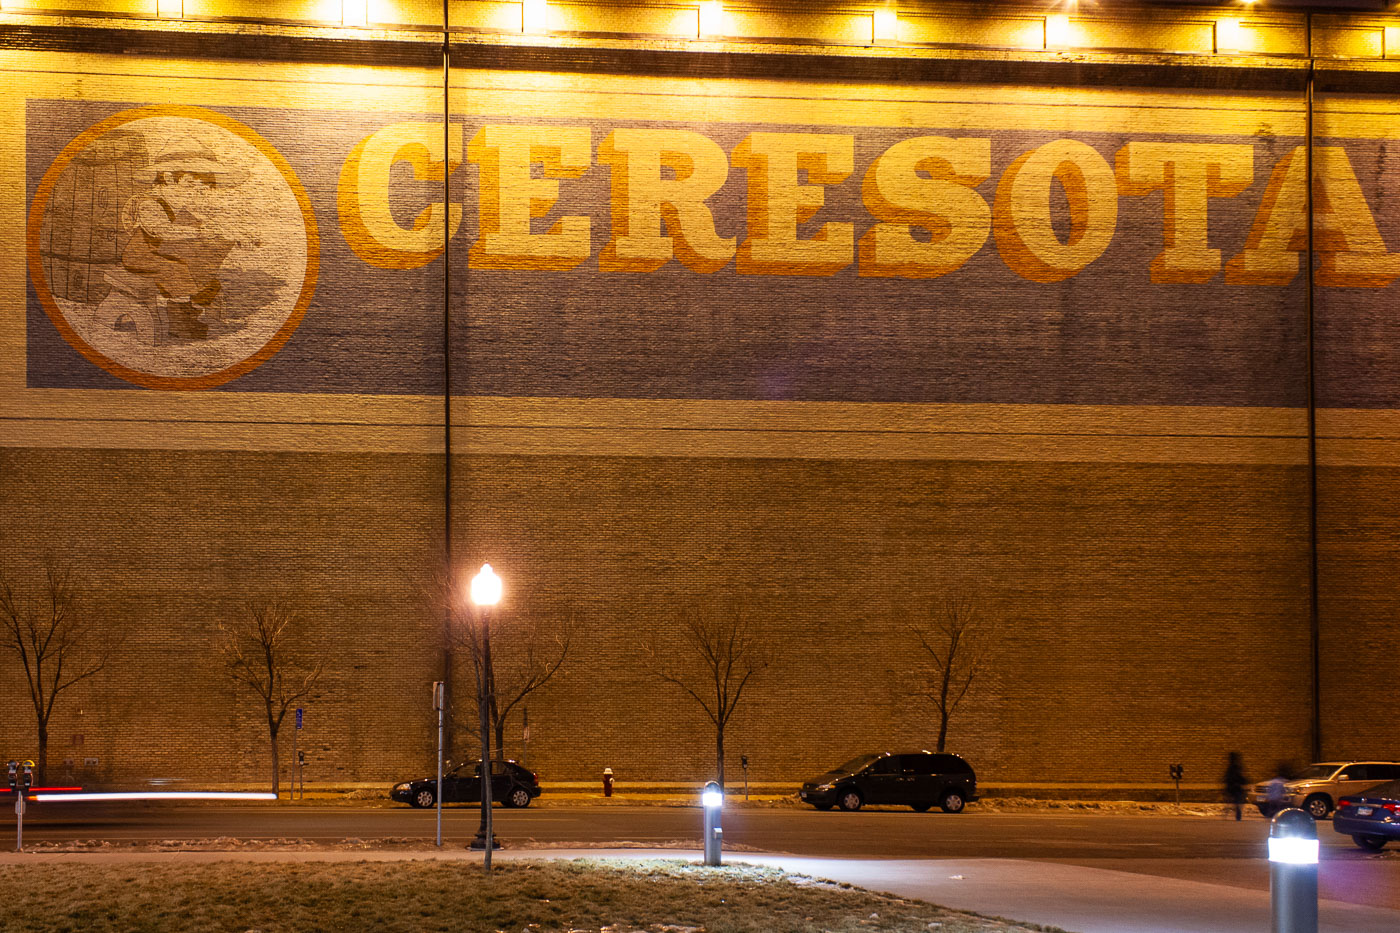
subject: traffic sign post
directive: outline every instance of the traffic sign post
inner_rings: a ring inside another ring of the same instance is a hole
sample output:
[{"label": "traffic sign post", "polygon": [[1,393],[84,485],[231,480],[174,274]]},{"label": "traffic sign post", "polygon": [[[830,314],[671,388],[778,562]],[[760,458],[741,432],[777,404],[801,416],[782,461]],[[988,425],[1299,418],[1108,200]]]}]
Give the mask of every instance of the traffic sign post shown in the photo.
[{"label": "traffic sign post", "polygon": [[[299,732],[303,729],[304,717],[304,708],[298,707],[295,711],[295,727],[293,735],[293,758],[295,771],[293,775],[292,787],[289,793],[289,799],[293,799],[296,794],[296,790],[302,774],[301,766],[304,761],[304,754],[298,750],[298,744]],[[304,800],[304,782],[301,794]]]},{"label": "traffic sign post", "polygon": [[1169,773],[1176,786],[1176,803],[1179,807],[1180,801],[1180,784],[1183,774],[1183,765],[1179,763],[1169,765]]},{"label": "traffic sign post", "polygon": [[442,816],[444,730],[445,688],[445,682],[434,682],[432,693],[434,710],[438,713],[438,735],[437,776],[435,797],[436,821],[436,843],[437,847],[442,847]]}]

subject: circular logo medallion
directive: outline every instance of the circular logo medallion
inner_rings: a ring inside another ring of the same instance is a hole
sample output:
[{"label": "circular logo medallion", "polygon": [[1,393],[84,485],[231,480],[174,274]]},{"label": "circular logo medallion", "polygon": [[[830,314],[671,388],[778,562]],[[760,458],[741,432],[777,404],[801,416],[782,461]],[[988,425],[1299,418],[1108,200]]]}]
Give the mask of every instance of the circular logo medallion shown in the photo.
[{"label": "circular logo medallion", "polygon": [[224,384],[269,360],[295,332],[312,298],[318,271],[318,232],[309,197],[284,158],[252,128],[216,112],[189,106],[159,106],[123,111],[87,129],[61,152],[40,182],[30,209],[27,243],[30,276],[42,306],[63,338],[92,363],[134,384],[157,389],[201,389]]}]

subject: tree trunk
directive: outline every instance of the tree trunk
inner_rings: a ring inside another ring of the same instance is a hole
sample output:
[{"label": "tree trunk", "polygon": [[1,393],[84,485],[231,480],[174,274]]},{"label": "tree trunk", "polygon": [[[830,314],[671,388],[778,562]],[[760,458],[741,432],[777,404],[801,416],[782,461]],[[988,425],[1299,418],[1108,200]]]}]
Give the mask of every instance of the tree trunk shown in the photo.
[{"label": "tree trunk", "polygon": [[272,793],[280,798],[280,776],[279,751],[277,738],[278,728],[270,723],[269,727],[270,735]]},{"label": "tree trunk", "polygon": [[495,739],[495,747],[494,751],[496,760],[505,761],[504,750],[504,739],[503,741],[505,723],[503,718],[496,718],[494,723]]},{"label": "tree trunk", "polygon": [[936,751],[940,753],[944,752],[947,733],[948,729],[949,715],[944,711],[940,716],[940,727],[937,739]]},{"label": "tree trunk", "polygon": [[37,786],[45,786],[47,782],[48,729],[46,719],[38,722],[38,746],[35,776],[35,782]]},{"label": "tree trunk", "polygon": [[721,790],[723,792],[725,779],[724,770],[724,731],[723,727],[717,727],[716,732],[716,758],[717,780]]}]

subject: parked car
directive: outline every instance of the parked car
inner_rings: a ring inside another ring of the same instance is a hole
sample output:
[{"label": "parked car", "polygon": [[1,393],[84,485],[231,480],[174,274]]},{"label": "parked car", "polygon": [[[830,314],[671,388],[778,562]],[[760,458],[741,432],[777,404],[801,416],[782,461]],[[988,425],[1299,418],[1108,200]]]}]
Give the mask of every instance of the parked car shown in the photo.
[{"label": "parked car", "polygon": [[922,813],[936,804],[946,812],[955,813],[962,811],[966,803],[977,800],[975,771],[959,755],[921,751],[912,753],[878,753],[861,755],[803,784],[799,797],[819,810],[828,810],[835,806],[848,811],[858,810],[865,805],[907,805]]},{"label": "parked car", "polygon": [[1350,836],[1358,846],[1374,851],[1382,849],[1389,840],[1400,838],[1400,779],[1378,785],[1358,794],[1349,794],[1339,799],[1333,821],[1334,831]]},{"label": "parked car", "polygon": [[1252,801],[1264,816],[1270,817],[1278,810],[1289,807],[1296,807],[1304,810],[1318,820],[1325,819],[1334,809],[1338,800],[1343,796],[1359,794],[1383,782],[1400,779],[1400,763],[1373,761],[1334,761],[1311,764],[1297,775],[1284,782],[1282,793],[1271,799],[1268,782],[1254,785],[1251,794]]},{"label": "parked car", "polygon": [[[527,807],[541,792],[537,774],[512,761],[492,761],[492,800],[508,807],[520,808]],[[480,759],[466,762],[444,771],[442,803],[457,802],[481,802]],[[421,808],[433,807],[437,800],[437,781],[435,776],[397,784],[391,790],[390,799]]]}]

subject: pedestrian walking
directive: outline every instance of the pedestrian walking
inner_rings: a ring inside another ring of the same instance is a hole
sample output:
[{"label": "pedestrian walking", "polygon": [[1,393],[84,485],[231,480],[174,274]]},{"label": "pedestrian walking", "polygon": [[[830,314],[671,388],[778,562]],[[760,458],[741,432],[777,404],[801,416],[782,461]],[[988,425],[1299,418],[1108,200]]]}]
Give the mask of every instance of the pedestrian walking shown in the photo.
[{"label": "pedestrian walking", "polygon": [[1223,778],[1226,799],[1233,808],[1235,821],[1242,820],[1243,805],[1245,798],[1245,789],[1247,780],[1243,770],[1242,760],[1239,752],[1231,751],[1228,755],[1226,769]]}]

